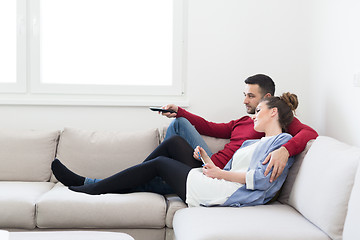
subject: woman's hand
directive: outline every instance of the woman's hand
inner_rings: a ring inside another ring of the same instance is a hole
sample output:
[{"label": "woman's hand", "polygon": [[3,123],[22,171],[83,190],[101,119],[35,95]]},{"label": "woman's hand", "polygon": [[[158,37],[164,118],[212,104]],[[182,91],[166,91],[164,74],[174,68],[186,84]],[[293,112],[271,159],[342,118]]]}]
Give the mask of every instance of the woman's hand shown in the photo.
[{"label": "woman's hand", "polygon": [[204,164],[211,163],[213,164],[212,160],[210,158],[206,152],[202,147],[198,146],[194,149],[193,156],[194,158],[200,161],[203,161],[200,159],[200,155],[204,161]]},{"label": "woman's hand", "polygon": [[205,163],[204,164],[202,170],[203,170],[203,174],[207,176],[208,177],[222,179],[221,173],[222,175],[223,170],[216,166],[207,154],[205,150],[199,146],[197,146],[194,150],[193,157],[198,160],[201,160],[199,154],[200,154]]},{"label": "woman's hand", "polygon": [[223,170],[222,170],[218,167],[212,163],[208,163],[204,165],[202,171],[203,169],[203,174],[208,177],[213,178],[221,179],[223,178],[222,175]]}]

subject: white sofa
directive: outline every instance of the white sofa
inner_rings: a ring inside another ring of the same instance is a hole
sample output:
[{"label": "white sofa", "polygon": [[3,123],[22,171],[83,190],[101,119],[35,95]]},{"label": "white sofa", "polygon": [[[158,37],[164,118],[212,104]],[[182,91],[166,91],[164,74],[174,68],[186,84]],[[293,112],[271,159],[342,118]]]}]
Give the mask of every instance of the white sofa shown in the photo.
[{"label": "white sofa", "polygon": [[[188,240],[195,239],[342,239],[360,239],[360,232],[356,225],[360,219],[360,213],[357,204],[360,197],[360,173],[355,177],[360,156],[360,150],[330,138],[321,136],[313,143],[308,153],[304,151],[298,158],[277,201],[263,206],[240,208],[189,208],[176,196],[163,196],[151,193],[109,194],[94,196],[70,191],[55,179],[51,172],[50,165],[55,156],[71,169],[80,174],[94,178],[104,178],[125,168],[140,162],[160,143],[164,130],[153,130],[130,133],[111,131],[92,131],[66,128],[62,131],[18,131],[0,130],[0,228],[14,232],[39,231],[111,231],[128,233],[137,240],[166,239]],[[213,151],[220,149],[228,140],[205,137]]]},{"label": "white sofa", "polygon": [[358,166],[360,159],[360,148],[354,147],[325,136],[320,136],[314,141],[310,141],[304,151],[296,157],[296,161],[290,171],[277,200],[270,204],[260,206],[239,208],[188,208],[177,211],[174,216],[173,227],[177,240],[213,240],[217,239],[226,240],[238,240],[247,239],[262,240],[268,239],[285,240],[302,240],[306,239],[317,240],[334,239],[355,240],[360,239],[360,210],[358,206],[360,198],[360,170]]}]

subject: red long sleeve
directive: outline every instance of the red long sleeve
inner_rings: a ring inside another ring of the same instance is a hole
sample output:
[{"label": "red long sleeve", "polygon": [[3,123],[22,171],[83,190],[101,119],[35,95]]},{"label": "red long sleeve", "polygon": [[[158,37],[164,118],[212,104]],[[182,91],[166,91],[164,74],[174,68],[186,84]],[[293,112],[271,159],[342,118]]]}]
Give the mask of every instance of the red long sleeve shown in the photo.
[{"label": "red long sleeve", "polygon": [[294,156],[298,154],[304,150],[308,141],[317,138],[318,134],[315,130],[310,127],[306,125],[301,123],[297,118],[294,118],[290,125],[289,124],[287,132],[293,136],[294,137],[287,142],[287,143],[283,145],[288,151],[290,155],[290,156]]}]

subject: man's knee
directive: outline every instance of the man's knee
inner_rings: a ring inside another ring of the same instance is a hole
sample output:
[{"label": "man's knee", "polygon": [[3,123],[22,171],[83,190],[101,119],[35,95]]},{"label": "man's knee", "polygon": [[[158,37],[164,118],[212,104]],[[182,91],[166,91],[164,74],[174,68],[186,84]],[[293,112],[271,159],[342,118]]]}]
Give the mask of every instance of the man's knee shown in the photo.
[{"label": "man's knee", "polygon": [[178,118],[174,120],[169,126],[166,133],[165,139],[169,139],[171,136],[178,135],[184,138],[189,142],[189,138],[190,140],[194,135],[198,134],[198,133],[194,126],[185,118]]},{"label": "man's knee", "polygon": [[181,125],[186,124],[186,125],[190,124],[191,125],[189,121],[185,118],[183,117],[178,117],[180,118],[176,118],[175,121],[177,121],[177,123]]},{"label": "man's knee", "polygon": [[191,124],[186,118],[180,117],[181,118],[177,118],[172,121],[169,127],[171,126],[173,128],[177,131],[178,131],[182,128],[183,128],[187,126],[191,126]]}]

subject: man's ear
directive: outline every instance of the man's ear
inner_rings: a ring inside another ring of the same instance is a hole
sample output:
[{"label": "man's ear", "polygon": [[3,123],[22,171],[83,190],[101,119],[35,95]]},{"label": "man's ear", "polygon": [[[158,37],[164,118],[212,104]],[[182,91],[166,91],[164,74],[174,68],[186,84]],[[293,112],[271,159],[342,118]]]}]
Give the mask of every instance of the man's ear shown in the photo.
[{"label": "man's ear", "polygon": [[263,98],[271,97],[272,95],[270,93],[266,93]]}]

